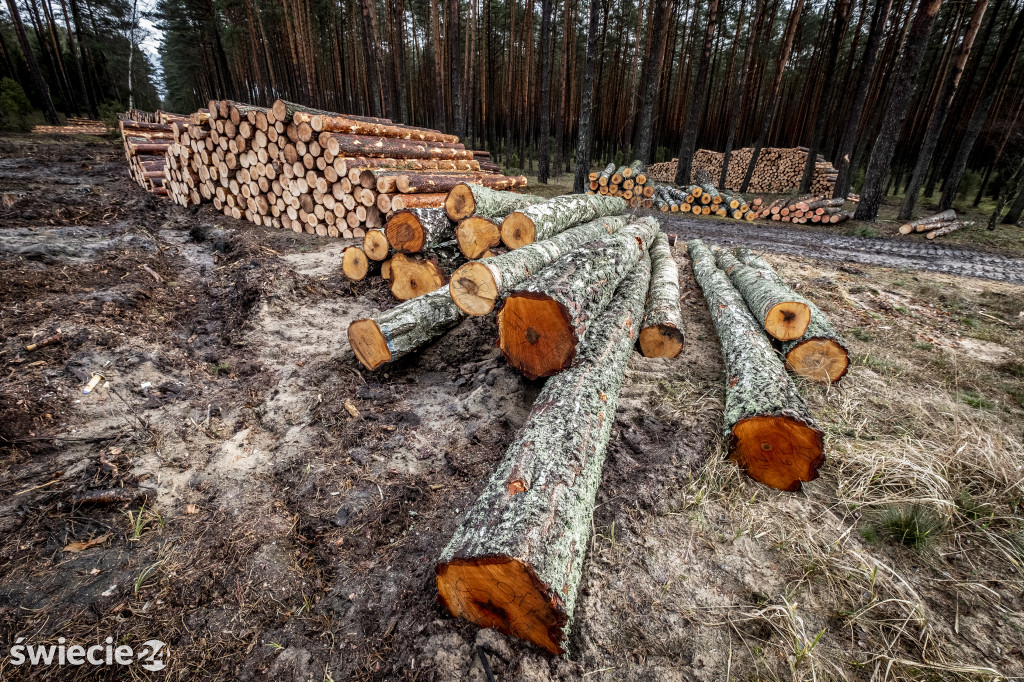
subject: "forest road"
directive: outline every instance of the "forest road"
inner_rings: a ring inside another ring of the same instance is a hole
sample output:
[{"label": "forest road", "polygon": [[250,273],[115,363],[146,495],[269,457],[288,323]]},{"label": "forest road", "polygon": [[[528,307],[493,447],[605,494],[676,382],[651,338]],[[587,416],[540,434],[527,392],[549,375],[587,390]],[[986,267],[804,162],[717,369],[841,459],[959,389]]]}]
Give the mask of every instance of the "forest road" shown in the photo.
[{"label": "forest road", "polygon": [[674,233],[682,240],[701,238],[717,244],[729,246],[746,246],[756,250],[788,255],[889,267],[932,271],[947,274],[989,279],[1015,284],[1024,284],[1024,259],[1003,256],[987,252],[916,239],[894,240],[836,235],[823,232],[744,222],[685,217],[678,215],[655,213],[664,231]]}]

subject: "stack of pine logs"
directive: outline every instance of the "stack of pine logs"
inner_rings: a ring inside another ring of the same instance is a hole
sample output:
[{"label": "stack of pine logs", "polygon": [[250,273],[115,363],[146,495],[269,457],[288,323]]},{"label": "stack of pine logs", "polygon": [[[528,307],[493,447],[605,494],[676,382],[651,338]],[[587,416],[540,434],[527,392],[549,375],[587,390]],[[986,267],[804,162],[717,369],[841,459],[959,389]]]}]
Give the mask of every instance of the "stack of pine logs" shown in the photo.
[{"label": "stack of pine logs", "polygon": [[742,220],[752,221],[758,216],[763,200],[758,198],[748,201],[738,194],[719,192],[713,184],[706,183],[691,186],[685,190],[667,185],[657,185],[654,193],[653,206],[662,212],[675,212],[692,213],[696,215],[712,215]]},{"label": "stack of pine logs", "polygon": [[[792,191],[800,185],[809,149],[801,147],[791,148],[762,148],[747,191],[758,193],[784,193]],[[720,178],[724,153],[701,149],[694,152],[690,182],[696,182],[701,175],[715,179]],[[753,152],[752,147],[732,151],[724,189],[739,191]],[[810,189],[814,194],[831,196],[838,171],[819,155],[817,159]],[[648,176],[653,180],[664,182],[674,182],[678,163],[678,158],[668,162],[653,164],[648,168]]]},{"label": "stack of pine logs", "polygon": [[155,195],[168,195],[165,180],[166,155],[174,139],[173,125],[177,123],[187,121],[187,117],[165,112],[144,112],[133,109],[124,114],[119,115],[119,126],[129,167],[129,174],[140,186]]},{"label": "stack of pine logs", "polygon": [[930,216],[911,221],[900,226],[899,233],[903,235],[914,233],[925,233],[926,239],[931,240],[951,233],[961,228],[973,224],[973,222],[965,222],[959,219],[953,209]]},{"label": "stack of pine logs", "polygon": [[852,218],[854,213],[841,210],[845,202],[842,198],[834,199],[818,197],[811,195],[801,197],[775,200],[762,209],[759,217],[778,221],[802,224],[808,223],[835,224],[843,222]]},{"label": "stack of pine logs", "polygon": [[105,136],[108,132],[106,124],[102,122],[85,118],[73,117],[67,117],[65,125],[61,126],[40,125],[34,126],[31,132],[43,134],[81,134],[99,136]]},{"label": "stack of pine logs", "polygon": [[454,186],[465,182],[502,190],[526,186],[525,177],[505,177],[486,152],[467,150],[456,137],[439,131],[396,124],[387,119],[338,114],[278,100],[269,108],[228,101],[210,101],[206,116],[196,116],[173,129],[173,160],[168,163],[168,183],[172,198],[183,206],[208,201],[224,214],[260,225],[333,237],[364,238],[367,230],[382,227],[388,216],[403,209],[439,207]]},{"label": "stack of pine logs", "polygon": [[713,247],[709,250],[699,239],[689,242],[689,252],[696,280],[703,292],[722,347],[725,363],[726,389],[724,428],[730,447],[730,458],[756,480],[780,490],[800,491],[802,482],[815,479],[824,460],[823,436],[786,369],[820,383],[837,382],[845,375],[850,362],[847,347],[822,311],[813,303],[793,290],[763,259],[742,248],[733,252]]},{"label": "stack of pine logs", "polygon": [[654,186],[649,183],[649,179],[645,171],[645,166],[641,161],[637,160],[628,165],[618,166],[610,162],[602,172],[593,171],[589,175],[589,185],[588,194],[598,194],[622,198],[627,201],[630,207],[651,208]]}]

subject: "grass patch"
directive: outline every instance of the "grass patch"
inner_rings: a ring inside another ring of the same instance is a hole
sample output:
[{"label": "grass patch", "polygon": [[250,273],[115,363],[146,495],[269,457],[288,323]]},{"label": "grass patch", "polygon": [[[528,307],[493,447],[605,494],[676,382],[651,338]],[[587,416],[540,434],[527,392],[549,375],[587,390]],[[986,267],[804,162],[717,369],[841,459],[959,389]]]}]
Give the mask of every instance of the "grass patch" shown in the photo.
[{"label": "grass patch", "polygon": [[965,391],[960,393],[960,400],[966,404],[977,409],[984,409],[988,410],[995,408],[995,403],[987,399],[979,393],[975,391]]},{"label": "grass patch", "polygon": [[864,341],[870,341],[874,339],[875,335],[869,331],[861,327],[856,327],[850,330],[850,334],[859,340]]},{"label": "grass patch", "polygon": [[867,225],[860,225],[854,230],[853,235],[855,236],[869,238],[876,238],[880,236],[880,233],[874,227]]},{"label": "grass patch", "polygon": [[891,542],[919,551],[923,550],[932,545],[946,527],[942,518],[925,506],[915,504],[908,506],[892,506],[883,510],[877,524],[879,532]]},{"label": "grass patch", "polygon": [[923,350],[928,351],[934,350],[934,345],[930,343],[924,342],[914,342],[913,347],[919,350]]}]

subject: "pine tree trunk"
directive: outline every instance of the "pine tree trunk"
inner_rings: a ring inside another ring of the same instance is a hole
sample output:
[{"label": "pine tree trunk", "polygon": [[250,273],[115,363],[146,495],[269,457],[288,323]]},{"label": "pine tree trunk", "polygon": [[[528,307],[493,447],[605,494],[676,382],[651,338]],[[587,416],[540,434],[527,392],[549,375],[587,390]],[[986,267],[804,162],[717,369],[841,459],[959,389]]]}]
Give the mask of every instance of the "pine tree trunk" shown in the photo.
[{"label": "pine tree trunk", "polygon": [[621,198],[598,195],[581,194],[557,197],[548,201],[527,207],[510,214],[503,222],[501,227],[503,243],[510,249],[515,249],[537,241],[545,240],[571,227],[605,216],[625,213],[628,207],[626,202]]},{"label": "pine tree trunk", "polygon": [[573,617],[594,510],[594,504],[626,365],[630,357],[649,282],[649,262],[646,255],[625,278],[601,317],[595,320],[586,349],[578,364],[546,382],[527,420],[444,551],[436,568],[440,601],[456,617],[530,641],[556,655],[563,653]]},{"label": "pine tree trunk", "polygon": [[[781,344],[782,353],[786,358],[787,368],[802,376],[814,381],[829,383],[837,382],[845,376],[849,365],[848,351],[845,343],[833,327],[825,314],[812,302],[807,300],[810,311],[810,322],[802,337]],[[745,248],[737,248],[736,258],[745,265],[761,273],[764,278],[775,280],[785,287],[785,283],[768,263]]]},{"label": "pine tree trunk", "polygon": [[463,113],[462,82],[462,69],[460,49],[460,13],[458,0],[447,0],[448,10],[445,23],[446,35],[449,51],[449,65],[451,80],[451,90],[452,108],[454,121],[453,130],[454,134],[461,138],[465,136],[465,122]]},{"label": "pine tree trunk", "polygon": [[801,337],[805,332],[810,321],[810,302],[795,292],[777,276],[767,276],[764,272],[746,266],[739,261],[727,249],[713,249],[717,266],[724,271],[746,302],[748,309],[766,332],[774,338],[783,341],[789,341]]},{"label": "pine tree trunk", "polygon": [[374,317],[356,320],[349,325],[348,338],[355,355],[367,369],[374,370],[383,364],[392,362],[427,344],[456,325],[465,316],[452,301],[446,289],[442,288],[410,300]]},{"label": "pine tree trunk", "polygon": [[453,273],[450,284],[451,297],[463,311],[471,315],[477,316],[489,314],[508,292],[545,268],[562,256],[588,242],[616,233],[627,224],[626,216],[611,216],[600,218],[566,230],[546,240],[536,242],[493,258],[465,264]]},{"label": "pine tree trunk", "polygon": [[587,43],[579,127],[578,131],[576,155],[576,167],[573,192],[580,195],[585,191],[590,166],[595,124],[593,108],[594,81],[597,46],[600,0],[590,0],[590,6]]},{"label": "pine tree trunk", "polygon": [[50,94],[24,27],[20,13],[15,0],[7,0],[7,5],[15,31],[26,65],[35,95],[40,98],[45,119],[51,125],[59,125],[59,119],[51,99]]},{"label": "pine tree trunk", "polygon": [[743,299],[726,276],[715,264],[713,255],[699,239],[689,242],[689,251],[695,277],[703,292],[721,344],[726,376],[724,429],[729,442],[730,458],[753,478],[773,488],[793,492],[800,491],[802,481],[814,480],[823,461],[823,437],[807,407],[757,321],[751,316]]},{"label": "pine tree trunk", "polygon": [[757,37],[764,18],[766,1],[758,0],[756,10],[758,17],[754,27],[750,29],[745,50],[743,63],[733,97],[730,116],[727,126],[727,138],[723,155],[722,168],[718,185],[724,189],[726,188],[726,180],[735,138],[736,129],[739,123],[742,102],[748,75],[750,70]]},{"label": "pine tree trunk", "polygon": [[856,219],[875,221],[904,119],[907,114],[934,21],[942,5],[943,0],[922,0],[914,18],[894,81],[892,93],[878,136],[875,140],[859,202],[855,215]]},{"label": "pine tree trunk", "polygon": [[453,220],[460,220],[470,217],[493,218],[506,216],[514,211],[547,201],[544,197],[492,189],[478,184],[461,183],[450,190],[445,201],[445,208],[449,217]]},{"label": "pine tree trunk", "polygon": [[400,253],[416,253],[434,248],[455,238],[455,224],[448,218],[443,208],[414,208],[399,210],[388,219],[385,229],[388,242],[393,249]]},{"label": "pine tree trunk", "polygon": [[1003,224],[1017,224],[1020,222],[1022,214],[1024,214],[1024,188],[1019,193],[1008,211],[1002,221]]},{"label": "pine tree trunk", "polygon": [[651,41],[650,54],[645,64],[646,77],[642,80],[639,116],[637,123],[637,132],[633,155],[645,165],[651,162],[652,139],[654,128],[654,111],[661,74],[663,51],[666,34],[671,21],[672,0],[654,0],[657,14]]},{"label": "pine tree trunk", "polygon": [[707,76],[716,27],[719,0],[708,0],[708,17],[705,32],[702,53],[693,87],[688,94],[689,101],[678,158],[675,185],[689,184],[692,168],[692,159],[696,146],[697,133],[703,109]]},{"label": "pine tree trunk", "polygon": [[659,231],[650,247],[651,269],[651,283],[646,303],[644,316],[639,337],[639,346],[644,356],[674,358],[682,352],[684,343],[680,297],[678,267],[672,255],[666,234]]},{"label": "pine tree trunk", "polygon": [[616,233],[590,242],[568,253],[509,292],[497,316],[499,347],[510,365],[531,379],[553,375],[570,366],[576,358],[590,325],[609,303],[619,283],[646,253],[659,228],[655,218],[642,218]]},{"label": "pine tree trunk", "polygon": [[540,90],[540,112],[537,131],[538,161],[538,183],[547,184],[550,171],[550,154],[549,150],[550,132],[550,90],[553,31],[551,30],[552,0],[541,0],[542,10],[540,64],[541,75]]}]

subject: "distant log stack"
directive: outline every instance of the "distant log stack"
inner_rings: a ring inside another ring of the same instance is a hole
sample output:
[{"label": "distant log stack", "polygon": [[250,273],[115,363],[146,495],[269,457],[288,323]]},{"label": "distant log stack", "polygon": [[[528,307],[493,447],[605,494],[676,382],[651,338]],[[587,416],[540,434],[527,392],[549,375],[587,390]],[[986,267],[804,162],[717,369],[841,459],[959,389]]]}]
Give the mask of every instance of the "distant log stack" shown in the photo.
[{"label": "distant log stack", "polygon": [[[757,193],[783,193],[792,191],[800,185],[808,152],[807,148],[762,148],[747,191]],[[694,153],[692,164],[691,182],[695,182],[701,173],[713,178],[720,178],[724,157],[724,153],[701,149]],[[739,191],[753,152],[752,147],[732,151],[724,189]],[[831,196],[838,171],[819,154],[817,160],[810,190],[815,194]],[[652,164],[648,169],[648,177],[655,181],[674,182],[678,159],[667,162]]]},{"label": "distant log stack", "polygon": [[155,193],[166,194],[182,206],[210,202],[226,215],[264,226],[335,237],[364,239],[368,230],[382,228],[390,215],[402,210],[440,207],[451,188],[464,183],[502,190],[525,187],[526,177],[505,177],[487,152],[467,150],[456,137],[434,130],[397,124],[387,119],[338,114],[278,100],[269,108],[225,100],[213,101],[204,109],[189,117],[139,113],[123,115],[129,128],[125,138],[133,178]]},{"label": "distant log stack", "polygon": [[602,172],[594,171],[589,174],[589,185],[588,194],[598,194],[621,198],[628,202],[631,208],[641,207],[646,208],[652,208],[655,188],[650,182],[645,165],[637,159],[627,166],[616,166],[610,163]]}]

